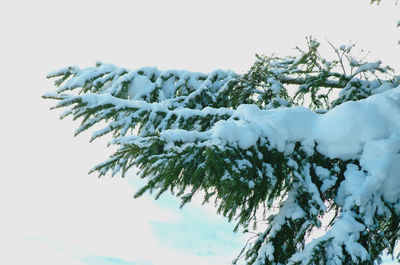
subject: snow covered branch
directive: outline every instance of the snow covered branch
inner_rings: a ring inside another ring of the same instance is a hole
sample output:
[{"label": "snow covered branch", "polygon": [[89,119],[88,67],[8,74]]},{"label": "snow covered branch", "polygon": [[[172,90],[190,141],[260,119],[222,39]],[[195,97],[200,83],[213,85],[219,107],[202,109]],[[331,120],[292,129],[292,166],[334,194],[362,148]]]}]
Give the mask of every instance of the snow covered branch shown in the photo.
[{"label": "snow covered branch", "polygon": [[[68,67],[49,74],[48,78],[56,78],[57,91],[43,95],[58,102],[54,108],[68,108],[60,117],[71,116],[82,121],[76,135],[98,124],[105,124],[104,128],[93,133],[92,140],[108,133],[114,134],[111,143],[120,147],[107,161],[94,167],[91,172],[97,172],[102,176],[109,172],[114,175],[121,171],[123,176],[132,165],[139,167],[141,177],[147,179],[147,184],[135,195],[140,197],[145,191],[156,192],[156,197],[169,190],[182,200],[182,205],[188,203],[197,191],[205,192],[204,202],[214,199],[220,213],[246,228],[258,222],[260,209],[264,212],[262,217],[268,224],[265,230],[246,252],[247,263],[252,265],[281,264],[375,264],[384,251],[393,254],[399,238],[400,206],[400,78],[394,75],[393,70],[379,62],[366,62],[361,58],[352,56],[353,44],[333,49],[338,58],[329,60],[319,54],[319,43],[309,37],[305,51],[297,47],[298,55],[281,58],[276,56],[257,56],[257,61],[247,73],[240,75],[233,72],[219,70],[206,74],[183,71],[161,71],[155,68],[131,70],[101,63],[89,68]],[[311,241],[307,238],[321,227],[325,218],[331,218],[324,234]],[[308,108],[302,105],[309,100]]]}]

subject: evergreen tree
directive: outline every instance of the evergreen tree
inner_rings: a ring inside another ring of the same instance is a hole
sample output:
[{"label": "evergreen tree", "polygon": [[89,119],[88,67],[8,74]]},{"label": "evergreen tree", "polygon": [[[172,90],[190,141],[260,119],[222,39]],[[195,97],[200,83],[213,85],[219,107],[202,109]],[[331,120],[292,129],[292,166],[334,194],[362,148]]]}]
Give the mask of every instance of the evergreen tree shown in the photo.
[{"label": "evergreen tree", "polygon": [[[264,232],[241,251],[248,265],[285,264],[379,264],[383,253],[394,255],[399,236],[400,206],[400,77],[395,75],[392,69],[379,62],[366,62],[362,54],[353,57],[354,44],[332,48],[337,57],[330,59],[323,58],[319,52],[320,43],[309,37],[305,49],[297,47],[297,55],[285,57],[258,55],[255,63],[247,73],[243,74],[219,70],[207,74],[173,70],[161,71],[156,68],[126,69],[98,62],[95,66],[83,69],[73,66],[50,73],[47,78],[55,78],[56,91],[42,96],[59,101],[54,108],[68,108],[60,117],[71,116],[82,121],[76,135],[99,123],[105,127],[94,132],[91,140],[112,133],[112,144],[118,145],[118,150],[106,161],[94,167],[91,171],[103,176],[108,172],[114,175],[121,171],[123,177],[132,166],[138,167],[140,177],[147,180],[146,185],[135,194],[136,198],[149,190],[157,198],[168,190],[181,199],[182,206],[190,201],[196,192],[204,192],[204,202],[214,201],[219,213],[236,222],[236,228],[251,229],[266,223]],[[317,231],[318,237],[313,240],[308,239]]]}]

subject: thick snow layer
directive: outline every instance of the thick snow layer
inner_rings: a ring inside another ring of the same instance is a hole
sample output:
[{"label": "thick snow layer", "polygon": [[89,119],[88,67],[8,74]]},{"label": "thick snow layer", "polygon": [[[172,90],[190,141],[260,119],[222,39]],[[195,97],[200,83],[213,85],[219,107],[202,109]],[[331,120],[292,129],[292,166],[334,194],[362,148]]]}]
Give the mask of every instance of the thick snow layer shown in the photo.
[{"label": "thick snow layer", "polygon": [[379,187],[382,191],[383,198],[387,201],[394,202],[400,197],[400,152],[400,138],[396,136],[386,139],[376,140],[368,142],[365,146],[363,154],[360,161],[362,167],[366,169],[370,174],[368,181],[365,185],[370,185],[373,190]]},{"label": "thick snow layer", "polygon": [[237,143],[242,149],[246,149],[255,144],[260,137],[266,137],[270,142],[272,147],[275,147],[279,151],[285,151],[285,146],[289,141],[293,142],[307,140],[309,133],[309,128],[314,124],[317,117],[315,113],[304,107],[283,108],[268,110],[260,110],[256,105],[241,105],[232,116],[240,120],[218,121],[212,130],[212,138],[217,138],[226,143]]},{"label": "thick snow layer", "polygon": [[211,132],[211,139],[217,139],[228,144],[237,144],[241,149],[246,149],[255,144],[262,137],[266,137],[269,141],[271,146],[282,152],[286,150],[288,144],[295,142],[302,142],[303,146],[314,147],[315,143],[318,151],[330,158],[352,159],[359,158],[365,144],[372,140],[385,139],[393,135],[400,136],[400,87],[399,87],[357,102],[347,102],[338,106],[324,114],[318,114],[304,107],[282,108],[267,110],[260,110],[256,105],[242,105],[234,112],[233,117],[238,119],[217,122]]},{"label": "thick snow layer", "polygon": [[143,75],[136,75],[131,84],[128,90],[128,94],[130,99],[141,99],[141,96],[150,94],[154,89],[155,87],[155,83],[152,83],[149,79],[149,78]]}]

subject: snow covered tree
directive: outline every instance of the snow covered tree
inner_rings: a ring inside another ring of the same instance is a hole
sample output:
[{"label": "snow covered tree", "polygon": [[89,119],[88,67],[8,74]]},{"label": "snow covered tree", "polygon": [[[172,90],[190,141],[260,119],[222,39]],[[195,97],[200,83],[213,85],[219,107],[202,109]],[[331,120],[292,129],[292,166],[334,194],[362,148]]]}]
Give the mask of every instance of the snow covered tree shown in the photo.
[{"label": "snow covered tree", "polygon": [[118,150],[107,160],[90,170],[102,176],[109,172],[114,175],[120,172],[124,175],[132,166],[138,167],[140,176],[148,181],[134,196],[139,196],[148,191],[154,193],[156,198],[168,190],[181,199],[184,206],[198,192],[204,192],[204,202],[214,200],[219,213],[236,222],[238,228],[250,229],[257,225],[266,228],[242,252],[247,263],[253,265],[304,264],[379,264],[383,253],[395,255],[400,233],[400,77],[395,75],[392,69],[379,62],[366,62],[362,55],[353,56],[354,44],[333,47],[335,59],[324,59],[319,52],[320,43],[309,37],[305,49],[298,48],[295,55],[286,57],[258,55],[255,63],[247,73],[243,74],[219,70],[207,74],[178,70],[161,71],[156,68],[126,69],[98,62],[94,67],[81,69],[75,66],[49,73],[48,78],[55,78],[56,92],[44,94],[44,98],[59,100],[54,108],[68,108],[60,117],[71,116],[82,121],[76,135],[98,124],[105,126],[93,133],[92,140],[110,133],[113,137],[111,143],[118,145]]}]

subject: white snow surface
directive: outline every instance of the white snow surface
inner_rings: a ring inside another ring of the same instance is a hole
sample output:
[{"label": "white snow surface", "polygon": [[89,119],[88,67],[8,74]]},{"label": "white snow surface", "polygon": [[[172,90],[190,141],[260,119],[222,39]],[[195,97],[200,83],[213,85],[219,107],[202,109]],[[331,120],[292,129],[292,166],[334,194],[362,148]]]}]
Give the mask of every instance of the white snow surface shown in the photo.
[{"label": "white snow surface", "polygon": [[323,114],[318,114],[304,107],[281,108],[268,110],[260,110],[256,105],[241,105],[232,115],[239,120],[218,121],[210,132],[212,139],[217,139],[225,143],[233,145],[237,144],[241,149],[246,149],[255,144],[262,137],[268,138],[271,146],[284,153],[289,144],[295,142],[302,142],[302,146],[313,148],[315,144],[318,151],[330,158],[353,159],[359,158],[366,143],[374,140],[400,136],[400,87],[355,102],[347,102]]}]

